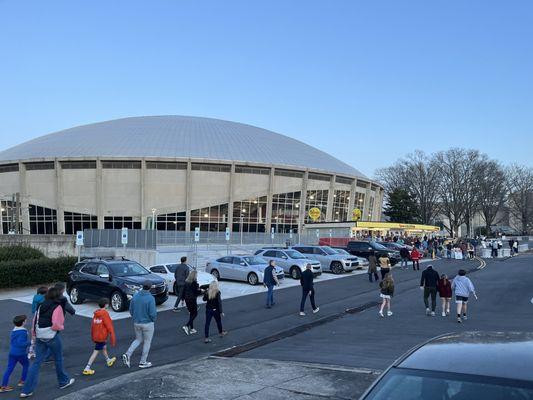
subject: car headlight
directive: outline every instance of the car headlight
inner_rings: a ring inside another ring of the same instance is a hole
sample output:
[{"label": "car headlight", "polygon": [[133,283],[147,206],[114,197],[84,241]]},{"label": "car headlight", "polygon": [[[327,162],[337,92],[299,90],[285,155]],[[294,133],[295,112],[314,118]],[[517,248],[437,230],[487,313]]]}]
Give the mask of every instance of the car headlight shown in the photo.
[{"label": "car headlight", "polygon": [[136,292],[142,290],[142,286],[140,285],[129,284],[125,284],[126,288],[133,292]]}]

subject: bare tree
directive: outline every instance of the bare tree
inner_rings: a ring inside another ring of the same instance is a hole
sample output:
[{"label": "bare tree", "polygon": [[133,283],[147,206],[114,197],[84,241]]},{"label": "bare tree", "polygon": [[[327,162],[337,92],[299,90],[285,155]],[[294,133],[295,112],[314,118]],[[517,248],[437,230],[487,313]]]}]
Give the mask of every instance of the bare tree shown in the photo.
[{"label": "bare tree", "polygon": [[533,223],[533,168],[514,164],[508,167],[506,171],[507,185],[509,193],[508,200],[508,205],[511,215],[520,221],[520,226],[522,234],[526,234],[531,230]]},{"label": "bare tree", "polygon": [[399,188],[406,190],[417,204],[420,215],[419,218],[422,222],[428,224],[433,223],[438,213],[438,199],[439,177],[438,170],[434,162],[433,158],[418,150],[408,156],[404,159],[400,159],[392,166],[378,170],[376,173],[377,178],[383,185],[387,194],[391,193],[395,190]]},{"label": "bare tree", "polygon": [[507,192],[505,171],[497,161],[491,160],[486,160],[483,164],[480,172],[479,181],[479,190],[480,194],[479,201],[479,210],[481,213],[485,222],[487,234],[490,234],[492,224],[497,223],[496,218],[498,213],[503,207]]}]

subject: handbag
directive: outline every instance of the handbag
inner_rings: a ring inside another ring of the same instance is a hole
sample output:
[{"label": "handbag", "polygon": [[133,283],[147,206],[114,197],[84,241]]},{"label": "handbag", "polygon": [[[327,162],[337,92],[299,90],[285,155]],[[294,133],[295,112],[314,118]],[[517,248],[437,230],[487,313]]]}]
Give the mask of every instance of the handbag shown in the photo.
[{"label": "handbag", "polygon": [[45,340],[49,340],[53,339],[56,335],[57,333],[56,331],[52,329],[52,326],[43,328],[39,327],[40,306],[39,308],[36,315],[35,326],[35,330],[36,338],[38,339]]}]

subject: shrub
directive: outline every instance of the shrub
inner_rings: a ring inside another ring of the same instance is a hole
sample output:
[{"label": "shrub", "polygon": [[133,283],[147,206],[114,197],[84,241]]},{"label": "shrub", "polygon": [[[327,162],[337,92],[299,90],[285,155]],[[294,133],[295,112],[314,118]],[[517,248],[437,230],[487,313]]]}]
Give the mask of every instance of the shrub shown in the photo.
[{"label": "shrub", "polygon": [[18,260],[6,261],[0,262],[0,288],[10,288],[52,283],[59,281],[65,281],[68,273],[77,261],[77,257],[63,257],[52,259],[43,257],[36,259]]},{"label": "shrub", "polygon": [[16,260],[22,260],[39,259],[45,257],[43,253],[39,250],[28,246],[17,245],[15,246],[10,246],[0,247],[0,262]]}]

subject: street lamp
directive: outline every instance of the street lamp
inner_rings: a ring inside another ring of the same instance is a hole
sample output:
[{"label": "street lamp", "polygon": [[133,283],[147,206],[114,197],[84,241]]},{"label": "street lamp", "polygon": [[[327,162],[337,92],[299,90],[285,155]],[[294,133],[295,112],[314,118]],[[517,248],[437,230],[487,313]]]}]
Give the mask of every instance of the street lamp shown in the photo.
[{"label": "street lamp", "polygon": [[[240,241],[241,247],[243,244],[243,230],[244,216],[242,213],[240,216]],[[241,210],[244,212],[245,212],[245,210]]]},{"label": "street lamp", "polygon": [[156,229],[155,228],[155,216],[156,208],[152,208],[151,210],[152,214],[152,230]]}]

